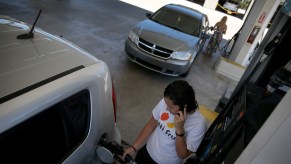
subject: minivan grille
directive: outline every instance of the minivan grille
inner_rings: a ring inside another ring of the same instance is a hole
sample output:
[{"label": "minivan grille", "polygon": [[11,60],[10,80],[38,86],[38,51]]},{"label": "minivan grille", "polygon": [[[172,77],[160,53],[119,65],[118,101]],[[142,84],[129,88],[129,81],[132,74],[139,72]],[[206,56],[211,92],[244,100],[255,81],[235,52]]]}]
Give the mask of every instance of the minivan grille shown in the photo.
[{"label": "minivan grille", "polygon": [[149,42],[141,38],[139,38],[139,40],[138,47],[144,51],[145,51],[150,54],[154,55],[154,56],[166,59],[170,58],[170,56],[173,52],[173,51],[162,47]]}]

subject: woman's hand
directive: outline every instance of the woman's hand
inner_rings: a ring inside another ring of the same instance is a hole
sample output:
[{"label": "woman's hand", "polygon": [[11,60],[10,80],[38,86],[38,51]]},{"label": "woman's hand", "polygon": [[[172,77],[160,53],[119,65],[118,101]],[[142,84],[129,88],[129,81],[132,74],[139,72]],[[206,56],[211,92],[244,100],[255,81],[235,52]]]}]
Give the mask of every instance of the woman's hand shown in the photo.
[{"label": "woman's hand", "polygon": [[186,119],[187,115],[186,110],[187,106],[184,107],[184,112],[180,111],[177,112],[174,117],[174,122],[176,130],[177,135],[178,134],[182,134],[185,133],[184,126]]},{"label": "woman's hand", "polygon": [[135,150],[131,147],[124,149],[124,152],[122,158],[121,156],[122,160],[125,160],[125,156],[128,155],[133,155],[135,152]]},{"label": "woman's hand", "polygon": [[175,144],[177,153],[179,157],[183,159],[187,157],[191,152],[187,149],[185,133],[184,125],[186,120],[187,115],[186,110],[186,105],[184,108],[184,112],[180,111],[178,111],[174,117],[174,121],[176,130],[176,135],[177,135],[176,139],[176,143]]}]

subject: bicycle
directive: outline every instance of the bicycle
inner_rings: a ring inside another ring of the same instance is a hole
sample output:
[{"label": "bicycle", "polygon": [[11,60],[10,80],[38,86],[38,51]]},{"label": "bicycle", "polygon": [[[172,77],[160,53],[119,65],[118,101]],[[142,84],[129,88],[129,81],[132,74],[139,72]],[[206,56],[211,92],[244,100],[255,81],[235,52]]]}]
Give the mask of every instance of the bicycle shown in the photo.
[{"label": "bicycle", "polygon": [[221,41],[222,36],[222,32],[218,31],[217,28],[211,27],[210,28],[211,31],[215,30],[214,31],[214,32],[210,39],[206,48],[205,54],[210,55],[211,55],[216,52],[219,47],[219,45]]}]

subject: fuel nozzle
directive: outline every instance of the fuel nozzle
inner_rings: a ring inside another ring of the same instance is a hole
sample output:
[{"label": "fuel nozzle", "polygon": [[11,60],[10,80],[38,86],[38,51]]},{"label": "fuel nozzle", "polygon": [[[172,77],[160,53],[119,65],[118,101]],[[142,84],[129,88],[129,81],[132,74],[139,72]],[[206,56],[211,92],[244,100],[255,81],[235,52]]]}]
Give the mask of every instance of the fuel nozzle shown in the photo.
[{"label": "fuel nozzle", "polygon": [[107,137],[107,134],[104,134],[99,141],[97,150],[96,151],[98,156],[103,162],[107,163],[111,163],[113,162],[113,158],[122,164],[131,163],[135,163],[130,155],[126,155],[124,160],[121,159],[122,154],[123,156],[124,151],[123,147],[115,141],[109,141]]}]

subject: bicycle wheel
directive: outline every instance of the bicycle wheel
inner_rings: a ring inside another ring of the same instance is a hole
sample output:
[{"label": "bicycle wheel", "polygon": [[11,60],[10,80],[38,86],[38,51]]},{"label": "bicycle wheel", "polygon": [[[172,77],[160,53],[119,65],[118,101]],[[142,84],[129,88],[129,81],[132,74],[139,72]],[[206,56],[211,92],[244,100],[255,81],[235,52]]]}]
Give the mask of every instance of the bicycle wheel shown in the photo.
[{"label": "bicycle wheel", "polygon": [[208,45],[206,49],[205,54],[210,56],[211,54],[212,56],[213,51],[213,47]]},{"label": "bicycle wheel", "polygon": [[212,55],[212,54],[214,50],[215,43],[213,42],[215,42],[213,38],[214,37],[211,37],[206,48],[205,54],[208,55]]},{"label": "bicycle wheel", "polygon": [[214,46],[213,50],[214,54],[216,52],[219,46],[219,44],[218,40],[215,40],[214,44],[213,48]]}]

